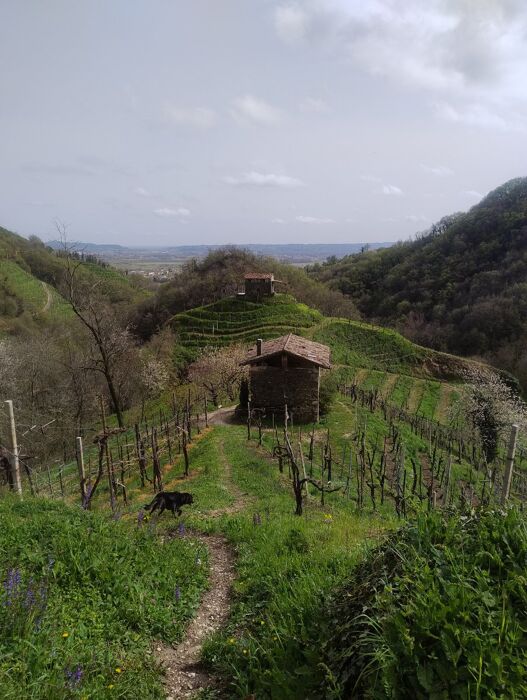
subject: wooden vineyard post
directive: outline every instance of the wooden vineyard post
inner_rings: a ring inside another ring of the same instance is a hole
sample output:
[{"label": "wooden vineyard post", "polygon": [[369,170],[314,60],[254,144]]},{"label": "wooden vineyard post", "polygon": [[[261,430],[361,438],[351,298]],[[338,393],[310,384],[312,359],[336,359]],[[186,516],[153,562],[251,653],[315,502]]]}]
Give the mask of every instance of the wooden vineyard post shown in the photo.
[{"label": "wooden vineyard post", "polygon": [[510,494],[510,489],[511,485],[516,449],[519,426],[514,423],[511,427],[511,433],[510,437],[506,464],[501,497],[501,505],[505,506]]},{"label": "wooden vineyard post", "polygon": [[13,401],[8,399],[5,403],[8,405],[8,411],[10,427],[11,453],[10,462],[11,466],[12,482],[13,488],[21,497],[22,493],[22,488],[20,472],[19,453],[16,430],[16,426],[14,414]]},{"label": "wooden vineyard post", "polygon": [[185,470],[184,472],[185,476],[189,476],[189,461],[187,445],[187,435],[184,429],[182,431],[182,447],[184,458]]},{"label": "wooden vineyard post", "polygon": [[310,498],[310,493],[308,487],[308,481],[307,477],[304,457],[302,449],[302,444],[300,440],[299,443],[299,453],[303,471],[303,476],[306,498],[306,500]]},{"label": "wooden vineyard post", "polygon": [[447,468],[445,476],[445,480],[443,502],[443,504],[446,508],[448,505],[449,489],[450,485],[452,464],[452,456],[450,452],[449,452],[447,464]]},{"label": "wooden vineyard post", "polygon": [[86,495],[85,490],[85,471],[83,451],[83,444],[82,437],[78,436],[80,437],[76,437],[76,457],[78,468],[79,476],[79,480],[81,499],[81,503],[84,504]]},{"label": "wooden vineyard post", "polygon": [[115,512],[116,502],[115,502],[114,479],[113,470],[110,458],[106,420],[103,397],[101,395],[100,398],[101,418],[103,430],[103,435],[105,436],[104,445],[104,450],[106,458],[107,468],[107,476],[110,498],[110,502],[112,513]]}]

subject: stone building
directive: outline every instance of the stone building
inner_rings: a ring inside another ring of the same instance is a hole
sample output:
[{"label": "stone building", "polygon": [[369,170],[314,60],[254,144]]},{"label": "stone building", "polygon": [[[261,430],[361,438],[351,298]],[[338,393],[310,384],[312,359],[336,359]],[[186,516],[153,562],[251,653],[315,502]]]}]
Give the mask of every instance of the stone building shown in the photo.
[{"label": "stone building", "polygon": [[261,298],[266,297],[273,296],[275,292],[274,285],[275,282],[273,273],[262,273],[252,272],[244,275],[245,287],[245,298],[250,300],[259,301]]},{"label": "stone building", "polygon": [[315,422],[319,420],[319,407],[320,377],[322,369],[330,369],[330,347],[311,341],[291,333],[279,338],[267,341],[257,340],[255,345],[241,364],[249,366],[249,395],[252,409],[262,409],[268,417],[274,413],[278,420],[283,418],[285,407],[296,422]]}]

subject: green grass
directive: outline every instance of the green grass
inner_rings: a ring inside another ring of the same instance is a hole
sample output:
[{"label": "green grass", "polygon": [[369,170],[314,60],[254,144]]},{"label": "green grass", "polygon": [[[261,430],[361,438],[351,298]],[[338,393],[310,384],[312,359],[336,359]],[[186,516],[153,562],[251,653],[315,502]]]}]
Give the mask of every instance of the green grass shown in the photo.
[{"label": "green grass", "polygon": [[170,324],[177,335],[179,342],[195,352],[206,346],[224,346],[234,343],[253,343],[257,337],[266,339],[286,334],[291,331],[301,335],[308,329],[321,321],[322,317],[320,313],[294,300],[292,296],[280,294],[257,303],[235,298],[225,299],[215,303],[178,314],[171,319]]},{"label": "green grass", "polygon": [[[72,318],[73,314],[70,307],[57,291],[49,284],[45,287],[42,282],[15,262],[11,260],[0,260],[0,296],[3,288],[9,290],[9,295],[16,299],[17,311],[15,315],[19,315],[24,312],[31,314],[34,318],[41,319],[63,320]],[[45,310],[48,298],[46,288],[51,296],[51,303],[49,309]]]},{"label": "green grass", "polygon": [[372,552],[352,575],[349,583],[334,595],[324,617],[326,666],[334,691],[324,696],[331,698],[353,697],[387,699],[392,698],[471,698],[523,698],[527,696],[527,598],[525,584],[525,558],[527,554],[527,530],[524,516],[515,508],[504,514],[499,511],[478,513],[470,517],[433,512],[419,518],[392,535],[380,549]]},{"label": "green grass", "polygon": [[33,314],[40,312],[46,301],[46,294],[41,282],[20,267],[16,262],[9,260],[0,260],[0,283],[8,288],[9,292],[19,299],[22,304],[24,309]]},{"label": "green grass", "polygon": [[[207,551],[195,541],[177,538],[161,544],[148,525],[119,522],[56,502],[26,498],[23,502],[5,496],[0,502],[1,533],[0,571],[4,584],[0,593],[0,695],[3,700],[20,699],[56,700],[75,698],[158,698],[162,695],[159,674],[151,653],[152,640],[157,638],[176,643],[196,608],[207,579]],[[82,677],[76,689],[69,688],[66,673],[81,666]],[[175,586],[180,588],[180,601],[176,601]]]}]

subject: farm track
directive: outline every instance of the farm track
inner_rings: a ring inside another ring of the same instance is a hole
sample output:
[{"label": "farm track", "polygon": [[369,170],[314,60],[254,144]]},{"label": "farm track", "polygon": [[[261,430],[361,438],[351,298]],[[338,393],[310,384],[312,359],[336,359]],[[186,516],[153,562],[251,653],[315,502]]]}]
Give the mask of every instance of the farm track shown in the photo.
[{"label": "farm track", "polygon": [[45,303],[40,312],[40,313],[44,314],[48,312],[50,309],[53,300],[52,295],[48,286],[45,282],[41,281],[42,286],[46,295],[46,299]]},{"label": "farm track", "polygon": [[440,422],[445,423],[447,422],[448,415],[451,403],[452,396],[455,391],[452,387],[447,384],[443,383],[441,385],[439,400],[434,413],[434,418]]},{"label": "farm track", "polygon": [[425,389],[425,384],[422,382],[417,380],[413,382],[408,398],[408,411],[411,413],[416,413],[419,408],[424,395]]},{"label": "farm track", "polygon": [[387,377],[384,383],[381,388],[381,394],[385,400],[389,400],[392,392],[397,382],[399,375],[397,374],[393,374],[387,373]]},{"label": "farm track", "polygon": [[[235,556],[232,548],[226,539],[219,535],[208,535],[191,530],[189,535],[204,544],[208,548],[210,571],[209,588],[203,596],[197,614],[190,624],[181,643],[174,647],[161,644],[156,646],[157,658],[165,670],[165,691],[167,700],[182,700],[194,697],[200,692],[217,687],[217,680],[205,670],[201,661],[201,652],[204,642],[224,625],[230,613],[230,601],[232,585],[235,578]],[[206,514],[210,517],[217,517],[227,514],[232,515],[244,509],[248,502],[247,497],[232,480],[232,467],[225,454],[223,442],[221,442],[218,456],[222,466],[225,484],[234,501],[232,505]],[[211,425],[228,424],[235,410],[231,408],[222,408],[210,414],[209,421]],[[168,534],[175,536],[177,531],[173,530]]]}]

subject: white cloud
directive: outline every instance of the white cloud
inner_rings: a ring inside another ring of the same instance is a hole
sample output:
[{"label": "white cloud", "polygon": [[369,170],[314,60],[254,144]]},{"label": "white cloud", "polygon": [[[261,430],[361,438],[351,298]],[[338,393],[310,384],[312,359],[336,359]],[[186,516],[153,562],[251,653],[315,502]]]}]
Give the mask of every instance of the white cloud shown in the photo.
[{"label": "white cloud", "polygon": [[179,217],[186,218],[190,216],[191,214],[190,210],[186,208],[180,208],[176,209],[165,207],[163,208],[158,208],[153,211],[154,214],[160,217]]},{"label": "white cloud", "polygon": [[280,218],[273,218],[272,220],[271,218],[271,223],[275,224],[279,224],[281,225],[286,223],[286,221],[284,219]]},{"label": "white cloud", "polygon": [[467,105],[461,108],[457,108],[446,102],[436,104],[436,112],[439,117],[450,122],[463,124],[474,127],[495,129],[503,131],[525,131],[524,125],[520,120],[513,116],[504,117],[484,105],[475,103]]},{"label": "white cloud", "polygon": [[372,0],[362,3],[345,0],[298,0],[294,2],[283,2],[274,11],[274,25],[277,36],[288,45],[312,43],[345,58],[374,76],[385,76],[396,82],[432,91],[447,91],[463,98],[468,92],[485,96],[492,102],[496,97],[527,100],[527,90],[524,76],[527,71],[527,44],[526,40],[527,6],[523,0],[433,0],[427,4],[419,0],[407,0],[397,3],[392,0]]},{"label": "white cloud", "polygon": [[213,127],[216,122],[216,115],[214,111],[210,109],[201,107],[185,108],[174,106],[167,106],[165,109],[165,117],[168,122],[175,125],[188,126],[197,128],[206,129]]},{"label": "white cloud", "polygon": [[450,176],[454,174],[453,170],[445,166],[440,165],[438,166],[432,166],[421,164],[421,168],[424,172],[435,175],[439,177],[443,177]]},{"label": "white cloud", "polygon": [[236,177],[232,176],[224,176],[223,181],[230,185],[239,186],[260,187],[291,188],[303,187],[305,183],[298,179],[290,176],[271,173],[263,173],[252,171]]},{"label": "white cloud", "polygon": [[142,187],[136,187],[134,191],[135,194],[142,197],[149,198],[152,196],[150,192],[144,188]]},{"label": "white cloud", "polygon": [[326,114],[330,112],[330,109],[326,102],[320,99],[309,97],[300,102],[299,108],[302,112],[311,113]]},{"label": "white cloud", "polygon": [[386,195],[394,195],[399,196],[403,194],[403,191],[398,187],[394,185],[390,184],[386,184],[382,186],[382,193]]},{"label": "white cloud", "polygon": [[369,182],[382,185],[381,186],[380,190],[376,190],[376,191],[386,195],[397,195],[399,196],[403,194],[403,191],[398,187],[392,184],[384,183],[382,179],[376,176],[369,174],[363,174],[359,176],[362,181]]},{"label": "white cloud", "polygon": [[367,174],[362,174],[361,176],[360,174],[360,179],[367,182],[380,183],[383,181],[379,178],[375,176]]},{"label": "white cloud", "polygon": [[311,224],[332,224],[336,223],[334,219],[328,218],[320,218],[309,216],[297,216],[295,220],[302,223]]},{"label": "white cloud", "polygon": [[282,118],[282,111],[265,101],[248,94],[237,98],[233,102],[233,108],[230,113],[238,123],[254,123],[267,126],[273,126],[279,123]]},{"label": "white cloud", "polygon": [[301,7],[300,3],[294,3],[281,6],[275,9],[274,18],[275,29],[278,36],[287,44],[296,44],[300,42],[305,38],[310,20],[310,17],[307,11]]}]

